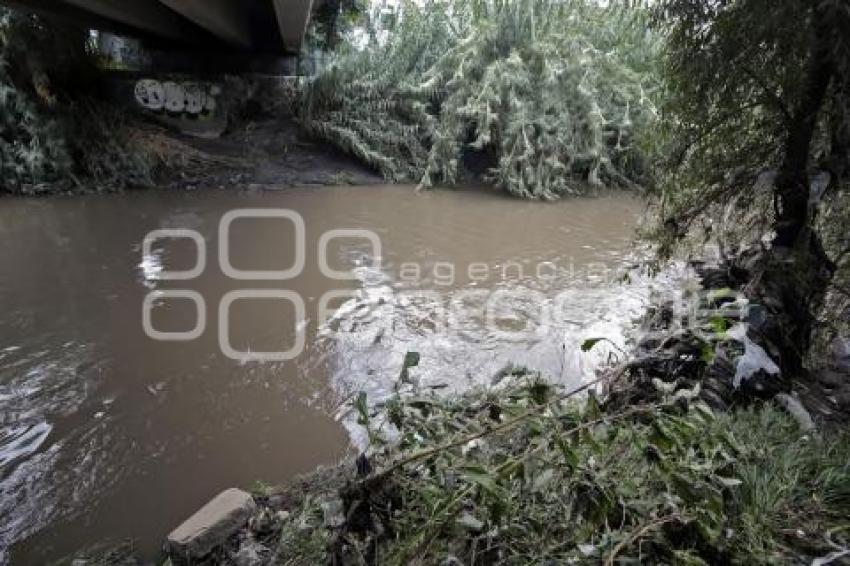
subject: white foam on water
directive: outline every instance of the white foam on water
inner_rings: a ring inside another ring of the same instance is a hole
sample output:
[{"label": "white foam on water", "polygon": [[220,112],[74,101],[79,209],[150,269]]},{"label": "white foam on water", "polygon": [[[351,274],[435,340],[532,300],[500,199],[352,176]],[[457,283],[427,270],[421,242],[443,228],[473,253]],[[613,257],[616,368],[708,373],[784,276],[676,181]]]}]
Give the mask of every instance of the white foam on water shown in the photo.
[{"label": "white foam on water", "polygon": [[[331,370],[331,385],[341,399],[337,416],[348,431],[353,445],[361,451],[368,446],[368,438],[349,402],[363,391],[371,408],[395,396],[399,389],[399,376],[407,351],[420,353],[420,364],[409,372],[417,389],[456,395],[474,387],[489,386],[493,376],[509,365],[540,372],[548,381],[575,388],[595,377],[600,367],[624,358],[635,339],[636,321],[643,315],[651,299],[664,292],[679,298],[682,280],[691,274],[680,264],[654,277],[631,271],[626,282],[582,284],[542,293],[521,283],[510,287],[503,305],[509,324],[506,330],[488,323],[484,308],[497,290],[471,286],[459,289],[431,289],[411,294],[377,269],[359,268],[356,272],[362,284],[319,329],[317,340],[333,342],[334,364]],[[475,303],[474,316],[451,309],[460,299]],[[587,351],[582,351],[582,343],[591,338],[604,338]]]}]

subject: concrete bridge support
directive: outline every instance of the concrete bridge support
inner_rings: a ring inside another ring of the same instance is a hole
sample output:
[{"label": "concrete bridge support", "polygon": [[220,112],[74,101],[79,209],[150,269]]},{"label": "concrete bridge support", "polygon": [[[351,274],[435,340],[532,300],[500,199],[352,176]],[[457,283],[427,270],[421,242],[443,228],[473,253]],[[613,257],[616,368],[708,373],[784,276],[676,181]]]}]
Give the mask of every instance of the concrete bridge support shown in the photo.
[{"label": "concrete bridge support", "polygon": [[146,33],[178,41],[183,41],[194,39],[190,34],[194,32],[179,15],[158,3],[147,0],[122,0],[118,2],[110,0],[53,0],[57,4],[65,3],[92,14],[107,21],[114,21],[129,27],[138,29]]},{"label": "concrete bridge support", "polygon": [[313,10],[324,0],[0,0],[0,3],[16,8],[63,17],[90,28],[146,39],[152,38],[162,42],[194,46],[219,53],[245,52],[272,55],[294,54],[299,51]]},{"label": "concrete bridge support", "polygon": [[286,49],[294,52],[298,50],[303,40],[314,4],[314,0],[272,0],[273,2],[280,32],[281,38]]},{"label": "concrete bridge support", "polygon": [[239,6],[245,3],[238,0],[159,0],[162,4],[226,42],[240,48],[251,48],[253,43],[249,19],[246,11]]}]

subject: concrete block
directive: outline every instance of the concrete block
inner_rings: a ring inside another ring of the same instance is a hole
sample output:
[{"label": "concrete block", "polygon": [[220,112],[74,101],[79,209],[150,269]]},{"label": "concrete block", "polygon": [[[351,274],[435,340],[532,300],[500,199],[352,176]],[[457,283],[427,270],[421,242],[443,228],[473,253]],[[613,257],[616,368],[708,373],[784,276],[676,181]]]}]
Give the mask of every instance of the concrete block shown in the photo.
[{"label": "concrete block", "polygon": [[219,494],[169,534],[167,540],[167,552],[176,559],[190,560],[202,557],[209,553],[212,549],[221,544],[247,524],[248,520],[256,510],[256,505],[251,495],[239,489],[231,488]]}]

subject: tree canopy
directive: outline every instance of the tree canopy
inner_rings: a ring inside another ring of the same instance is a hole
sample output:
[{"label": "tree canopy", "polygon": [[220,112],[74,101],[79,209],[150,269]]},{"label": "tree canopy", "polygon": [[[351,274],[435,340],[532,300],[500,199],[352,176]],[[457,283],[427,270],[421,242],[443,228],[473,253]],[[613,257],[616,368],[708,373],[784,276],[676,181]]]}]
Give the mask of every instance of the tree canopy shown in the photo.
[{"label": "tree canopy", "polygon": [[[791,314],[785,332],[790,352],[806,352],[811,331],[825,296],[832,303],[831,325],[843,318],[835,315],[847,308],[848,254],[850,243],[844,228],[848,218],[847,169],[850,140],[850,2],[842,0],[664,0],[655,10],[655,21],[665,34],[663,72],[666,88],[663,123],[667,131],[666,173],[660,185],[660,228],[655,234],[662,242],[662,252],[669,253],[674,243],[702,226],[704,235],[729,245],[732,253],[746,247],[770,247],[771,266],[761,266],[761,278],[772,282],[774,294]],[[801,356],[788,355],[795,359],[792,369],[800,370]]]},{"label": "tree canopy", "polygon": [[[833,190],[841,183],[846,169],[848,124],[847,105],[850,58],[850,4],[844,0],[738,0],[734,1],[666,0],[656,10],[656,21],[666,33],[663,70],[666,85],[663,122],[669,134],[665,168],[669,173],[662,187],[666,216],[684,229],[712,208],[736,199],[735,210],[742,213],[751,212],[760,186],[773,188],[777,179],[766,175],[798,177],[789,184],[806,185],[795,192],[808,199],[808,176],[813,166],[831,174],[829,185]],[[778,200],[774,211],[771,193],[769,209],[757,209],[766,229],[776,229],[772,222],[783,203]],[[797,207],[787,189],[780,200],[806,213],[806,204]],[[756,183],[760,175],[767,183]]]}]

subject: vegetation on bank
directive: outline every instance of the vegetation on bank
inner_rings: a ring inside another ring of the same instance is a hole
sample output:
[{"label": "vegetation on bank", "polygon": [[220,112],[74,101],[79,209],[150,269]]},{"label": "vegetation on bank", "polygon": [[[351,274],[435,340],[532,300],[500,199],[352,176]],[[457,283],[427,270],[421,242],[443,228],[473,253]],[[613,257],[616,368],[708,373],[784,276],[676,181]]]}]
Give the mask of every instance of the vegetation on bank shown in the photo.
[{"label": "vegetation on bank", "polygon": [[[419,356],[407,355],[394,399],[373,407],[362,394],[352,408],[369,434],[371,449],[350,467],[285,491],[285,518],[265,543],[278,564],[506,564],[549,563],[612,564],[633,563],[714,564],[838,563],[850,556],[850,438],[846,425],[847,405],[835,404],[817,382],[797,374],[776,374],[754,361],[752,349],[757,342],[774,356],[780,338],[771,328],[789,314],[764,299],[749,272],[736,271],[734,262],[699,270],[707,290],[686,327],[668,305],[651,305],[640,327],[648,333],[618,365],[602,369],[597,379],[571,390],[524,369],[509,368],[494,377],[489,386],[450,399],[404,380],[409,365],[416,365]],[[751,299],[739,298],[740,285],[751,286]],[[584,341],[582,351],[596,347],[604,337]]]},{"label": "vegetation on bank", "polygon": [[606,8],[587,0],[522,0],[511,2],[488,0],[455,0],[423,3],[403,2],[396,10],[383,6],[371,16],[366,46],[345,45],[321,74],[305,82],[298,102],[302,124],[311,134],[359,157],[392,181],[413,181],[425,186],[456,183],[463,171],[463,161],[473,156],[487,167],[486,179],[511,193],[522,197],[550,199],[581,192],[589,185],[635,186],[648,180],[649,130],[657,118],[655,103],[660,88],[654,72],[660,39],[648,29],[649,11],[618,5]]},{"label": "vegetation on bank", "polygon": [[716,243],[728,259],[748,249],[766,249],[763,265],[747,265],[755,285],[772,288],[767,292],[789,314],[781,329],[787,339],[779,348],[783,373],[797,377],[803,374],[804,361],[817,363],[816,348],[848,330],[848,283],[850,279],[850,243],[846,230],[850,185],[850,37],[850,4],[844,0],[820,0],[816,2],[741,0],[717,3],[694,0],[665,0],[655,9],[655,22],[665,35],[661,69],[665,87],[662,125],[666,142],[659,168],[665,171],[656,187],[658,215],[648,234],[659,246],[660,257],[666,258],[685,241],[695,242],[698,255],[706,242]]},{"label": "vegetation on bank", "polygon": [[[655,11],[654,22],[665,34],[661,68],[666,87],[662,108],[666,144],[661,156],[666,175],[659,177],[662,214],[661,233],[673,239],[696,227],[701,234],[721,239],[731,252],[778,229],[775,221],[781,221],[791,237],[810,214],[812,223],[830,209],[834,202],[846,200],[848,149],[850,145],[850,36],[850,4],[842,0],[807,2],[781,0],[767,3],[754,0],[715,3],[692,0],[664,0]],[[820,211],[806,209],[810,187],[812,200]]]},{"label": "vegetation on bank", "polygon": [[80,188],[83,182],[105,188],[115,188],[151,184],[157,159],[154,149],[148,145],[142,132],[128,126],[128,117],[120,110],[100,101],[97,95],[101,82],[87,31],[50,20],[2,8],[0,12],[0,173],[3,191],[26,194]]},{"label": "vegetation on bank", "polygon": [[818,435],[800,433],[794,420],[770,404],[717,414],[701,402],[668,396],[657,403],[626,407],[600,406],[592,396],[585,404],[533,375],[514,371],[497,386],[450,400],[430,394],[395,399],[368,418],[386,417],[394,429],[395,442],[371,457],[336,474],[330,484],[319,476],[309,490],[299,486],[286,494],[286,513],[265,542],[277,564],[409,564],[652,563],[693,564],[724,563],[797,563],[846,551],[850,541],[850,438],[845,431]]},{"label": "vegetation on bank", "polygon": [[206,154],[169,135],[161,128],[145,122],[126,107],[115,104],[102,95],[109,90],[89,31],[43,16],[38,16],[0,7],[0,191],[26,195],[62,192],[112,191],[127,188],[152,186],[168,172],[190,175],[213,165],[221,165],[225,159]]}]

